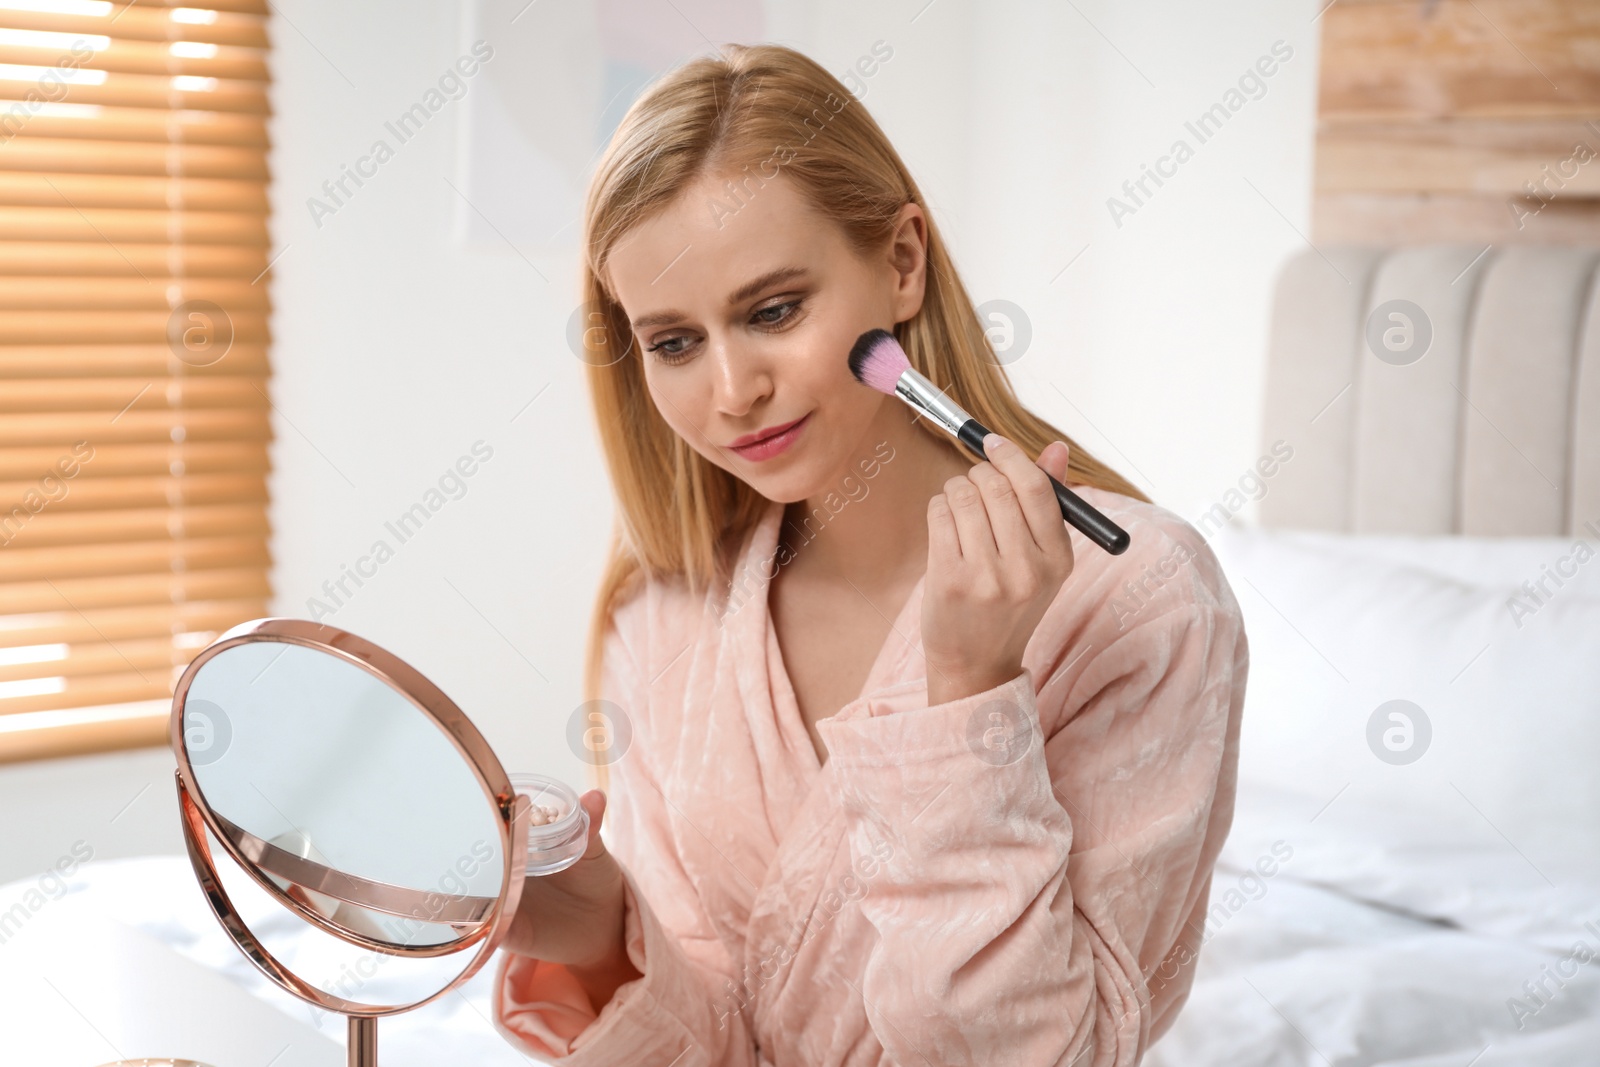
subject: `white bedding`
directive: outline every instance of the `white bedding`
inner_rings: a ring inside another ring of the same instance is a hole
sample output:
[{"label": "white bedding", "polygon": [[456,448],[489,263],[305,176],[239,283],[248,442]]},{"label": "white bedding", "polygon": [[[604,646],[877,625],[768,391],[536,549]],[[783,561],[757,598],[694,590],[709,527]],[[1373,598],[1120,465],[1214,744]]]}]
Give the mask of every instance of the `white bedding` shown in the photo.
[{"label": "white bedding", "polygon": [[[1245,611],[1251,653],[1234,824],[1212,883],[1212,912],[1189,1003],[1146,1060],[1155,1067],[1318,1065],[1408,1067],[1600,1064],[1600,622],[1600,560],[1593,546],[1573,538],[1364,537],[1229,528],[1212,542]],[[1422,708],[1432,732],[1413,750],[1391,748],[1371,726],[1396,698]]]},{"label": "white bedding", "polygon": [[[1382,899],[1406,875],[1389,841],[1351,831],[1383,823],[1385,815],[1339,801],[1321,813],[1296,806],[1291,796],[1245,787],[1212,889],[1213,911],[1190,999],[1171,1030],[1151,1048],[1148,1067],[1367,1067],[1491,1067],[1495,1065],[1591,1067],[1600,1062],[1600,899],[1575,893],[1565,917],[1546,916],[1537,936],[1488,933],[1359,898],[1361,892]],[[1494,887],[1509,901],[1525,876],[1504,860],[1505,846],[1441,842],[1411,862],[1439,891],[1430,904],[1455,898],[1461,910],[1498,908]],[[1585,964],[1569,962],[1565,982],[1548,976],[1576,942],[1598,957]],[[1292,851],[1271,877],[1262,877],[1254,865],[1276,842]],[[1543,979],[1549,995],[1534,1003],[1522,983]],[[1562,950],[1536,942],[1556,939],[1558,925],[1569,928]],[[1532,1014],[1513,1014],[1509,999],[1520,999]]]}]

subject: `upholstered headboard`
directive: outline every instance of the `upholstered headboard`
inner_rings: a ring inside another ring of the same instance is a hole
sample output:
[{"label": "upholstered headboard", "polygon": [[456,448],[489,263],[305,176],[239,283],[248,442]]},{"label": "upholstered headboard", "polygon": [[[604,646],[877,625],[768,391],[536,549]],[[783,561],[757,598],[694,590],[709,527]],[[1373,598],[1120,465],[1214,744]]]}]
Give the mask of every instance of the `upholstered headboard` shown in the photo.
[{"label": "upholstered headboard", "polygon": [[1277,282],[1270,333],[1264,420],[1265,450],[1281,440],[1293,449],[1259,504],[1262,525],[1363,533],[1510,535],[1581,535],[1585,522],[1600,522],[1600,247],[1527,245],[1498,248],[1443,246],[1309,249],[1288,262]]}]

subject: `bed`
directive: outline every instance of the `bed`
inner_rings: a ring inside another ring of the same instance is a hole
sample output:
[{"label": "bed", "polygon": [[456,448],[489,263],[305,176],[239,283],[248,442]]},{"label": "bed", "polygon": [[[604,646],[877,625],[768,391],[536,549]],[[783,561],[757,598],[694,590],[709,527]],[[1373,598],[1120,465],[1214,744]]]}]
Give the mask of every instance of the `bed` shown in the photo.
[{"label": "bed", "polygon": [[1310,249],[1286,265],[1276,291],[1268,364],[1261,468],[1246,488],[1260,503],[1256,527],[1199,519],[1245,611],[1251,651],[1235,822],[1217,869],[1195,985],[1186,1008],[1145,1060],[1154,1067],[1344,1065],[1487,1067],[1500,1064],[1600,1064],[1600,298],[1596,248],[1431,247]]},{"label": "bed", "polygon": [[[1203,947],[1188,1005],[1145,1057],[1152,1067],[1584,1065],[1600,1064],[1600,557],[1600,314],[1596,314],[1596,250],[1435,248],[1311,250],[1286,265],[1274,300],[1261,463],[1194,523],[1222,560],[1245,613],[1252,654],[1234,824],[1213,879]],[[147,935],[146,951],[186,958],[283,1010],[307,1035],[342,1039],[342,1024],[288,998],[254,971],[212,920],[183,858],[156,857],[91,864],[32,923],[93,914]],[[383,1061],[392,1067],[455,1062],[491,1067],[527,1063],[492,1031],[486,972],[436,1005],[383,1023]],[[273,1066],[327,1063],[335,1043],[311,1041]],[[1257,526],[1234,521],[1245,497],[1260,501]],[[0,886],[0,912],[34,885]],[[286,920],[266,911],[248,917],[261,928]]]}]

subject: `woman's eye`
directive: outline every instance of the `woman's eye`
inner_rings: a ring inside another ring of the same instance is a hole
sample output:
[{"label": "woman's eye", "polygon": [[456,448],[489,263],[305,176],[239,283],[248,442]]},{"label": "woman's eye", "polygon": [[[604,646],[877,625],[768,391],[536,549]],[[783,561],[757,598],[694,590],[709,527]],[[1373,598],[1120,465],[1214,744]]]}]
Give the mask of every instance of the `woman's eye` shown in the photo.
[{"label": "woman's eye", "polygon": [[[789,317],[789,312],[799,306],[800,301],[790,301],[785,303],[770,306],[759,310],[755,313],[755,317],[764,325],[776,325]],[[773,312],[785,312],[774,317],[766,317]]]},{"label": "woman's eye", "polygon": [[681,361],[686,355],[683,348],[666,347],[676,343],[688,341],[683,337],[673,337],[653,345],[647,346],[647,350],[656,354],[661,361],[668,363]]}]

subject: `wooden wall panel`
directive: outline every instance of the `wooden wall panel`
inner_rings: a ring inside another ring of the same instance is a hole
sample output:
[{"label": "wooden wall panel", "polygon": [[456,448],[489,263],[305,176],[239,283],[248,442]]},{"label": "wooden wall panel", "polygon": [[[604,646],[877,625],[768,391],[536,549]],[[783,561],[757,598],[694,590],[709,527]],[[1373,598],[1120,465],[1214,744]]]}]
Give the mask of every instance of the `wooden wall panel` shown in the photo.
[{"label": "wooden wall panel", "polygon": [[1322,49],[1313,225],[1314,239],[1333,242],[1588,242],[1600,235],[1600,1],[1581,0],[1338,0],[1321,15]]}]

